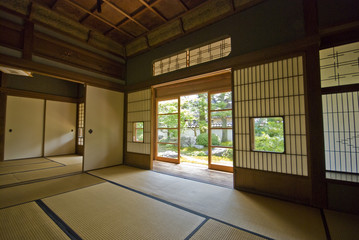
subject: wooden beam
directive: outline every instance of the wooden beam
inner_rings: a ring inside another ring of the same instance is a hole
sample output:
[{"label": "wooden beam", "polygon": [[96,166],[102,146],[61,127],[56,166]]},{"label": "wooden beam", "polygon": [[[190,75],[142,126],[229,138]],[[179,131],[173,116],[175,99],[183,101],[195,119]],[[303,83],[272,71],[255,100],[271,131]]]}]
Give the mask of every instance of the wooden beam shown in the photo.
[{"label": "wooden beam", "polygon": [[136,37],[129,33],[119,28],[118,27],[107,20],[95,14],[79,5],[71,0],[64,0],[67,2],[81,10],[94,17],[104,23],[110,26],[123,34],[124,34],[131,38],[135,38]]},{"label": "wooden beam", "polygon": [[22,90],[16,89],[6,88],[0,87],[0,91],[1,93],[5,93],[7,95],[23,97],[33,98],[49,100],[59,101],[63,102],[78,103],[79,101],[79,99],[75,98],[59,96],[55,95],[42,93],[29,91]]},{"label": "wooden beam", "polygon": [[139,0],[143,5],[159,17],[165,22],[169,21],[165,18],[159,13],[154,9],[153,9],[151,5],[150,5],[146,2],[143,0]]},{"label": "wooden beam", "polygon": [[32,72],[57,78],[69,81],[80,83],[86,83],[90,85],[122,92],[125,90],[125,86],[121,84],[97,78],[63,69],[58,69],[60,68],[50,66],[24,59],[14,57],[2,54],[0,54],[0,64],[5,66],[17,68]]},{"label": "wooden beam", "polygon": [[134,22],[138,25],[140,26],[147,31],[149,31],[149,29],[135,19],[125,12],[119,8],[119,7],[107,0],[103,0],[103,2],[105,2],[107,4],[116,11],[125,16],[129,19]]},{"label": "wooden beam", "polygon": [[186,11],[190,10],[189,9],[182,0],[177,0],[180,4],[182,8]]}]

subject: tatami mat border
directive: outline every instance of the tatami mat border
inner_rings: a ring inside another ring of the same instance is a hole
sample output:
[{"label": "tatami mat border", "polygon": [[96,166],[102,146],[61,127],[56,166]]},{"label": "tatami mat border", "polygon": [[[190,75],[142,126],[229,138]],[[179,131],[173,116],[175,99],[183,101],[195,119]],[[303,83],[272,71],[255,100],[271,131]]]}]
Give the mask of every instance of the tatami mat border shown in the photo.
[{"label": "tatami mat border", "polygon": [[[91,173],[87,173],[93,176],[97,177],[110,183],[126,189],[137,193],[156,200],[169,205],[199,216],[200,216],[208,220],[211,219],[222,223],[235,228],[249,233],[269,240],[275,240],[271,238],[260,234],[240,227],[223,221],[219,219],[214,218],[201,213],[184,207],[177,204],[175,204],[166,200],[159,198],[143,192],[124,185],[115,182],[101,177],[95,175]],[[195,231],[190,234],[195,234],[196,231]],[[197,232],[199,229],[198,227]]]},{"label": "tatami mat border", "polygon": [[192,231],[193,232],[189,234],[185,239],[185,240],[189,240],[192,236],[193,238],[193,236],[206,222],[211,218],[205,218],[205,220],[203,220],[203,221],[197,228]]},{"label": "tatami mat border", "polygon": [[327,239],[329,239],[330,240],[331,238],[329,229],[326,218],[324,212],[324,210],[322,209],[320,209],[320,213],[321,215],[322,221],[325,231]]},{"label": "tatami mat border", "polygon": [[69,238],[73,240],[81,240],[82,238],[58,216],[41,200],[36,200],[37,205],[50,217],[53,221]]},{"label": "tatami mat border", "polygon": [[50,161],[53,162],[57,163],[63,166],[66,166],[66,164],[61,163],[51,159],[47,157],[44,157],[45,159]]}]

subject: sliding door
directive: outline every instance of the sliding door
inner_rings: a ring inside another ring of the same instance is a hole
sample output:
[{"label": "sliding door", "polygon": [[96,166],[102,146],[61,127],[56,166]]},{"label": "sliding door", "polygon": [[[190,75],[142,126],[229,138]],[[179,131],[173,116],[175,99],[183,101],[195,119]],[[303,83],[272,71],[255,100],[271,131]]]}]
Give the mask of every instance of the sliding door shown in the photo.
[{"label": "sliding door", "polygon": [[4,160],[28,158],[37,157],[41,157],[43,152],[43,135],[44,113],[44,100],[38,99],[20,97],[8,96],[7,101],[6,114],[5,143]]},{"label": "sliding door", "polygon": [[46,101],[45,133],[44,155],[49,156],[69,154],[75,154],[76,125],[76,104],[72,103],[52,101]]},{"label": "sliding door", "polygon": [[115,165],[122,164],[123,160],[123,136],[124,94],[119,92],[88,86],[87,87],[86,96],[85,119],[84,160],[84,171],[86,171]]}]

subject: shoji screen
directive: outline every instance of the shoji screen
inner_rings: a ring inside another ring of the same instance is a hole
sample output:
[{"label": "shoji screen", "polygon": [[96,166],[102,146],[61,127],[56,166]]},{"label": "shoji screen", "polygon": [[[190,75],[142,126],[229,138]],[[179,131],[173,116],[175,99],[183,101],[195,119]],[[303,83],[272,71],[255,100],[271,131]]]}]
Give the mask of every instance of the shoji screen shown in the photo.
[{"label": "shoji screen", "polygon": [[[245,168],[290,174],[308,176],[307,155],[306,130],[305,119],[305,107],[303,69],[303,58],[300,56],[240,69],[234,72],[235,131],[236,143],[235,147],[236,153],[236,159],[235,166]],[[284,153],[277,153],[253,151],[251,147],[252,136],[251,131],[252,131],[250,122],[252,118],[265,117],[277,117],[275,116],[283,117],[284,121],[284,136],[285,148]]]},{"label": "shoji screen", "polygon": [[[151,126],[151,89],[146,89],[148,90],[144,90],[131,93],[128,94],[127,120],[127,151],[130,152],[146,154],[150,154],[150,140],[151,136],[150,132]],[[143,143],[133,141],[133,122],[143,122],[144,124],[143,130],[144,134],[143,139]]]}]

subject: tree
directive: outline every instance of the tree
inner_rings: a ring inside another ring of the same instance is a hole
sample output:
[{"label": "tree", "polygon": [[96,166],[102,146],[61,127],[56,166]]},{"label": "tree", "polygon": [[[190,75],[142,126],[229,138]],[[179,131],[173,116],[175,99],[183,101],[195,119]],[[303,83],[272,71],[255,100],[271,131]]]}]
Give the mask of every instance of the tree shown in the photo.
[{"label": "tree", "polygon": [[[231,92],[223,92],[225,93],[220,93],[211,95],[211,110],[218,110],[231,109],[232,107],[232,97]],[[232,116],[231,111],[231,110],[227,111],[224,111],[212,112],[212,119],[215,118],[221,118],[222,128],[226,128],[228,123],[227,122],[227,118]],[[221,142],[227,142],[228,140],[228,133],[227,129],[222,129],[222,137]]]},{"label": "tree", "polygon": [[186,96],[181,97],[181,131],[183,131],[187,128],[193,130],[195,138],[197,136],[197,131],[199,128],[200,133],[205,133],[208,128],[207,118],[208,112],[207,95],[206,93],[202,94]]}]

